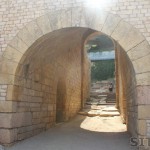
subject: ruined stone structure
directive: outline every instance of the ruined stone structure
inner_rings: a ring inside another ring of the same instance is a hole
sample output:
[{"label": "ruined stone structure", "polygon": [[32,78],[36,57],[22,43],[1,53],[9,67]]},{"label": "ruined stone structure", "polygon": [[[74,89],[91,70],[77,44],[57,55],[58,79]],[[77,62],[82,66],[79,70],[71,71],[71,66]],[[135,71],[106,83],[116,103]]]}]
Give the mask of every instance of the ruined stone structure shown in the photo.
[{"label": "ruined stone structure", "polygon": [[88,96],[89,63],[84,48],[84,44],[89,36],[96,34],[105,34],[113,40],[116,53],[117,104],[122,117],[127,124],[128,129],[133,136],[140,137],[150,137],[150,99],[150,44],[150,0],[113,0],[99,8],[90,8],[87,4],[87,0],[59,0],[55,1],[49,0],[35,0],[31,1],[25,0],[15,0],[13,1],[1,0],[0,17],[0,28],[1,32],[0,39],[0,51],[1,49],[0,65],[0,143],[5,144],[9,144],[30,137],[51,127],[57,122],[69,120],[82,108],[85,100]]}]

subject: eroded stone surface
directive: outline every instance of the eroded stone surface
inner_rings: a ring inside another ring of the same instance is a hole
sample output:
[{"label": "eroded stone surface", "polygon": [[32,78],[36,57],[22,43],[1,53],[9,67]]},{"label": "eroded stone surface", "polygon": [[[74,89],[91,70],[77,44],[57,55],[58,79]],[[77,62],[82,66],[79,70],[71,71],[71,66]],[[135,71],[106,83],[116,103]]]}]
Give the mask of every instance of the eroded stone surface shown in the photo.
[{"label": "eroded stone surface", "polygon": [[113,31],[114,31],[118,24],[121,20],[122,19],[118,16],[117,15],[115,16],[111,14],[109,14],[102,29],[102,33],[103,32],[108,35],[111,35]]},{"label": "eroded stone surface", "polygon": [[133,60],[139,59],[143,57],[145,57],[145,56],[150,54],[150,46],[148,42],[146,41],[145,41],[141,43],[140,44],[133,48],[129,51],[127,53],[130,59]]}]

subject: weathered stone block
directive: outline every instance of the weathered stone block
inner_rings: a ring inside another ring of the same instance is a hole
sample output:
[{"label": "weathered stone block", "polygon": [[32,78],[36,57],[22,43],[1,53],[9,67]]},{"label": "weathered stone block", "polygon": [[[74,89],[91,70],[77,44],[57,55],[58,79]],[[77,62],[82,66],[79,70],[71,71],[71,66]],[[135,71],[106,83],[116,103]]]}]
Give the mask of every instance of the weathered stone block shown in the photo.
[{"label": "weathered stone block", "polygon": [[18,136],[17,140],[21,140],[26,139],[34,135],[33,134],[30,130],[30,132],[22,133],[23,134],[18,134]]},{"label": "weathered stone block", "polygon": [[150,104],[150,86],[138,86],[137,89],[137,96],[138,104],[146,104],[144,105],[149,104]]},{"label": "weathered stone block", "polygon": [[48,105],[48,111],[53,111],[54,110],[54,106],[52,105]]},{"label": "weathered stone block", "polygon": [[147,136],[146,135],[147,128],[146,124],[146,120],[138,120],[137,124],[138,126],[138,134],[143,135]]},{"label": "weathered stone block", "polygon": [[81,21],[81,17],[83,9],[84,8],[78,7],[80,8],[72,8],[72,21],[71,19],[72,23],[71,22],[72,26],[72,27],[76,27],[80,26]]},{"label": "weathered stone block", "polygon": [[125,51],[127,51],[131,49],[139,44],[143,41],[145,40],[144,36],[135,28],[132,27],[127,34],[124,35],[121,39],[120,41],[119,39],[119,44],[122,46]]},{"label": "weathered stone block", "polygon": [[6,113],[0,114],[0,128],[13,128],[18,127],[31,125],[32,123],[32,114],[29,112],[26,112],[22,113],[12,113],[14,114]]},{"label": "weathered stone block", "polygon": [[11,46],[22,53],[24,53],[28,48],[27,44],[24,43],[20,38],[16,36],[9,44]]},{"label": "weathered stone block", "polygon": [[29,32],[33,34],[35,40],[43,36],[43,33],[40,27],[38,26],[36,21],[33,21],[29,23],[29,25],[28,23],[26,27]]},{"label": "weathered stone block", "polygon": [[4,74],[8,74],[15,75],[15,73],[16,69],[19,64],[16,62],[10,61],[6,59],[2,59],[0,62],[0,72]]},{"label": "weathered stone block", "polygon": [[21,88],[20,90],[19,86],[12,85],[8,85],[8,90],[6,99],[9,100],[16,100],[14,101],[19,100],[18,98],[20,93],[18,92],[21,92]]},{"label": "weathered stone block", "polygon": [[56,11],[58,12],[53,13],[55,12],[51,13],[49,13],[48,16],[50,23],[51,28],[52,30],[51,31],[59,29],[63,28],[62,27],[62,25],[60,19],[61,11]]},{"label": "weathered stone block", "polygon": [[148,118],[146,119],[150,118],[150,114],[149,116],[150,112],[150,105],[139,105],[138,108],[138,119],[145,119]]},{"label": "weathered stone block", "polygon": [[63,10],[61,13],[60,20],[61,18],[60,22],[61,20],[62,28],[72,27],[71,26],[71,22],[72,16],[71,9],[67,9],[69,10]]},{"label": "weathered stone block", "polygon": [[14,75],[1,73],[0,76],[0,84],[13,84],[14,82],[15,75],[14,77]]},{"label": "weathered stone block", "polygon": [[17,103],[16,102],[6,101],[0,101],[0,112],[16,112],[17,108]]},{"label": "weathered stone block", "polygon": [[121,18],[119,16],[111,14],[109,14],[104,25],[102,29],[102,32],[108,35],[111,35],[113,31],[114,31],[118,24],[121,20]]},{"label": "weathered stone block", "polygon": [[18,133],[23,133],[28,132],[33,130],[33,126],[29,126],[25,127],[22,127],[18,129]]},{"label": "weathered stone block", "polygon": [[117,41],[120,41],[124,36],[128,34],[128,31],[129,33],[132,27],[131,25],[126,22],[122,20],[123,21],[120,21],[118,25],[115,29],[111,36],[111,37]]},{"label": "weathered stone block", "polygon": [[133,48],[129,51],[127,53],[129,57],[131,60],[135,60],[143,57],[149,54],[150,54],[150,46],[148,42],[146,41],[145,41],[141,43],[140,44]]},{"label": "weathered stone block", "polygon": [[132,62],[134,67],[135,72],[138,73],[145,73],[150,71],[150,64],[149,66],[150,62],[150,55],[146,55],[148,56],[143,57]]},{"label": "weathered stone block", "polygon": [[33,118],[39,118],[40,116],[40,112],[33,112]]},{"label": "weathered stone block", "polygon": [[42,129],[38,129],[33,131],[33,135],[36,135],[46,130],[43,128]]},{"label": "weathered stone block", "polygon": [[148,72],[146,73],[138,74],[136,75],[137,85],[150,85],[150,73]]},{"label": "weathered stone block", "polygon": [[20,39],[22,39],[25,44],[29,46],[30,46],[35,42],[34,35],[27,30],[27,28],[23,28],[17,35]]},{"label": "weathered stone block", "polygon": [[49,18],[48,15],[44,15],[44,16],[39,17],[36,21],[41,30],[42,30],[43,34],[46,34],[52,31],[52,27],[51,29]]},{"label": "weathered stone block", "polygon": [[32,123],[33,125],[38,124],[39,124],[41,123],[41,119],[39,118],[35,119],[32,119]]},{"label": "weathered stone block", "polygon": [[8,46],[4,52],[3,55],[3,57],[9,59],[7,60],[12,61],[19,62],[21,58],[23,55],[21,52],[13,48],[8,45]]},{"label": "weathered stone block", "polygon": [[9,143],[7,144],[15,142],[17,139],[17,130],[15,129],[0,129],[0,143],[4,143],[6,144]]}]

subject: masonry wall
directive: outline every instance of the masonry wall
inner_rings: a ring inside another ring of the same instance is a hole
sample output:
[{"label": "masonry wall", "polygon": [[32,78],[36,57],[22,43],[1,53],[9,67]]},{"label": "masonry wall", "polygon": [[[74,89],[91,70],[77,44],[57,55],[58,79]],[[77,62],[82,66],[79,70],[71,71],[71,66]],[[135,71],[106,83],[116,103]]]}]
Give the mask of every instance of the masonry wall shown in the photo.
[{"label": "masonry wall", "polygon": [[[137,85],[137,98],[138,106],[136,111],[138,112],[138,134],[143,137],[150,137],[150,124],[149,126],[150,119],[149,115],[150,105],[149,95],[150,87],[149,89],[150,81],[150,69],[149,65],[150,61],[149,57],[150,57],[149,25],[150,16],[149,16],[150,0],[118,0],[106,1],[102,4],[96,4],[99,8],[93,12],[88,4],[87,5],[88,0],[71,0],[73,1],[65,0],[60,1],[44,0],[16,0],[12,1],[4,0],[0,0],[0,45],[1,53],[5,51],[0,59],[0,73],[1,71],[0,79],[1,83],[0,88],[0,96],[1,128],[1,132],[6,141],[13,141],[16,136],[16,130],[11,127],[15,125],[11,120],[18,120],[15,118],[26,118],[24,114],[19,114],[19,116],[15,113],[18,107],[18,103],[14,100],[10,101],[9,98],[13,98],[13,96],[18,94],[12,85],[14,82],[14,76],[17,82],[20,81],[15,74],[16,66],[21,66],[20,58],[23,57],[23,59],[27,57],[24,53],[39,37],[55,30],[67,27],[75,27],[79,26],[93,29],[101,31],[119,42],[130,58],[134,67],[136,73]],[[71,8],[78,6],[87,6],[87,8],[82,10],[75,8],[66,10],[66,12],[62,11],[55,11],[55,10]],[[41,16],[48,12],[51,12],[46,16]],[[28,70],[26,65],[25,73]],[[108,15],[104,12],[108,10]],[[78,35],[83,35],[79,31]],[[18,69],[21,74],[22,69]],[[52,9],[56,12],[51,13]],[[71,49],[70,46],[65,50]],[[41,82],[45,84],[45,80]],[[116,14],[118,15],[112,15],[111,13]],[[53,53],[55,58],[56,58],[55,53]],[[73,34],[70,39],[72,40]],[[124,22],[125,19],[128,22]],[[140,34],[144,34],[144,37]],[[42,56],[44,52],[40,54]],[[69,90],[73,92],[73,89]],[[73,106],[71,102],[71,107]],[[39,16],[43,17],[38,18]],[[91,0],[89,0],[90,4]],[[40,49],[42,49],[41,45]],[[7,46],[7,50],[5,50]],[[22,90],[18,89],[22,92]]]},{"label": "masonry wall", "polygon": [[[62,115],[62,121],[66,121],[75,116],[81,108],[82,99],[81,94],[82,90],[81,82],[82,84],[82,63],[81,59],[82,45],[82,34],[87,30],[86,29],[79,28],[75,29],[64,29],[52,32],[42,37],[30,47],[20,62],[16,71],[15,76],[15,85],[8,85],[8,90],[13,90],[13,95],[7,98],[7,102],[9,103],[13,102],[14,110],[10,113],[4,113],[0,115],[0,120],[4,120],[0,124],[0,142],[7,144],[13,143],[17,141],[25,139],[37,134],[48,129],[56,124],[57,108],[57,100],[65,97],[61,107],[63,108]],[[87,78],[86,75],[89,70],[87,66],[84,70],[85,74],[84,77]],[[84,97],[87,98],[88,91],[84,89]],[[6,86],[1,87],[5,92]],[[58,93],[58,89],[62,91]],[[86,80],[87,84],[89,82]],[[7,109],[8,112],[8,107],[6,106]],[[61,95],[57,94],[61,93]]]},{"label": "masonry wall", "polygon": [[[0,3],[1,8],[0,9],[0,52],[4,51],[8,44],[18,32],[22,27],[23,27],[29,22],[40,16],[41,16],[51,11],[52,11],[74,7],[83,6],[87,7],[92,7],[93,3],[89,0],[56,0],[58,1],[50,0],[15,0],[11,1],[5,0],[1,0]],[[95,2],[95,6],[100,8],[100,12],[106,11],[104,10],[109,11],[114,14],[118,14],[118,15],[129,23],[130,23],[135,27],[144,35],[149,42],[150,44],[150,1],[148,0],[112,0],[110,1],[105,1],[102,3]],[[90,8],[89,9],[90,12]]]},{"label": "masonry wall", "polygon": [[127,124],[128,131],[130,132],[132,136],[136,137],[137,135],[137,118],[138,120],[137,113],[137,102],[136,91],[136,87],[135,72],[132,64],[129,58],[126,53],[121,47],[121,46],[117,44],[116,49],[116,55],[117,59],[116,64],[117,68],[116,72],[117,76],[116,75],[117,85],[117,94],[116,94],[118,101],[118,107],[120,111],[123,122]]}]

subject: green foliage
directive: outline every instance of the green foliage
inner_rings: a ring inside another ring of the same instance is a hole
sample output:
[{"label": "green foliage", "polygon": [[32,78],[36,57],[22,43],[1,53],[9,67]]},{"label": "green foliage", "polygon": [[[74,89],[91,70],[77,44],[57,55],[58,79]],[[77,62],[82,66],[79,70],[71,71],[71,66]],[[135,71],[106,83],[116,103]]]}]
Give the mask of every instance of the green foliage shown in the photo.
[{"label": "green foliage", "polygon": [[106,80],[110,78],[114,78],[114,74],[115,68],[114,60],[104,60],[100,61],[92,62],[91,73],[91,77],[92,81],[97,81]]}]

